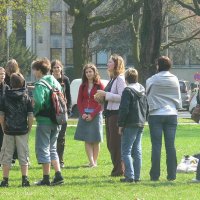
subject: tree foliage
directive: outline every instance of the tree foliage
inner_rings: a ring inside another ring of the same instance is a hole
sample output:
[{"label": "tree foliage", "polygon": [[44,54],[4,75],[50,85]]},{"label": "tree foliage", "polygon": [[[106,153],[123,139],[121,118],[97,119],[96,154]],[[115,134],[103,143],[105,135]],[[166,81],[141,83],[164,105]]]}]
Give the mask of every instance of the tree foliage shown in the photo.
[{"label": "tree foliage", "polygon": [[[36,59],[36,55],[32,54],[29,48],[25,48],[27,47],[24,45],[22,40],[18,40],[17,41],[16,36],[13,32],[10,37],[9,44],[9,59],[13,58],[16,59],[19,64],[21,70],[23,74],[23,75],[27,76],[30,71],[30,67],[33,60]],[[8,45],[7,40],[5,36],[2,36],[0,40],[0,47],[1,45],[0,52],[0,66],[6,67],[5,66],[7,62],[7,49]]]},{"label": "tree foliage", "polygon": [[[88,54],[88,41],[90,34],[94,33],[94,32],[109,26],[119,23],[123,20],[130,16],[132,13],[140,8],[143,1],[141,0],[128,0],[120,1],[122,0],[117,1],[109,0],[64,0],[69,6],[69,12],[74,18],[74,23],[72,28],[73,44],[73,56],[75,76],[80,77],[82,70],[82,68],[86,62],[88,62],[89,55]],[[98,7],[108,5],[113,2],[117,2],[116,10],[115,8],[110,12],[104,12],[98,13],[97,10]]]}]

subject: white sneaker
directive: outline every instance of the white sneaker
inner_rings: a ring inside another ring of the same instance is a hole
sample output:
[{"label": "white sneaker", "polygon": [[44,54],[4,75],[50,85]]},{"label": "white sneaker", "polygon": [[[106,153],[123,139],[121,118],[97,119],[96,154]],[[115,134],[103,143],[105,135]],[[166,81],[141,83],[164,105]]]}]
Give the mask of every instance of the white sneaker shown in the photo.
[{"label": "white sneaker", "polygon": [[195,178],[193,178],[191,182],[194,183],[200,183],[200,180]]}]

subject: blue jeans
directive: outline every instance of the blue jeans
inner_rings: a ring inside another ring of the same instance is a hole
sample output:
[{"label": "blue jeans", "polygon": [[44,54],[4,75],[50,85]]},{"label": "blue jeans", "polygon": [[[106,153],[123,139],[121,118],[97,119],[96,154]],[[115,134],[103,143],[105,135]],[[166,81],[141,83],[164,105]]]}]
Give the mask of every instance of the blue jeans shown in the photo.
[{"label": "blue jeans", "polygon": [[175,139],[177,124],[177,115],[150,115],[148,120],[149,124],[151,139],[152,146],[151,159],[151,164],[150,176],[151,180],[158,180],[160,176],[160,161],[161,157],[162,137],[162,132],[164,133],[164,137],[166,152],[167,175],[167,180],[172,180],[176,179],[176,174],[177,162],[175,144]]},{"label": "blue jeans", "polygon": [[136,127],[132,128],[124,128],[123,133],[121,140],[121,144],[122,160],[124,161],[125,169],[125,177],[127,178],[131,178],[135,180],[139,180],[140,178],[140,173],[142,161],[142,155],[141,140],[143,129],[142,127]]},{"label": "blue jeans", "polygon": [[51,163],[52,160],[58,160],[57,148],[57,138],[61,127],[55,124],[49,125],[44,125],[38,124],[36,129],[35,146],[35,150],[37,159],[39,164],[50,163]]}]

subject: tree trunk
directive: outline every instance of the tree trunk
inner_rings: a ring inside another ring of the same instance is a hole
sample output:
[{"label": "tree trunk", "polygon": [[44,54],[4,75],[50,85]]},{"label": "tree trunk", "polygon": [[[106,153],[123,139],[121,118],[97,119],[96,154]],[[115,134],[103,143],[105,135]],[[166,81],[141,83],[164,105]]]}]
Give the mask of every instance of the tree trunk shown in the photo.
[{"label": "tree trunk", "polygon": [[142,23],[141,28],[141,40],[140,59],[141,68],[139,69],[140,80],[143,84],[145,83],[147,78],[156,73],[156,67],[155,63],[156,59],[160,56],[161,36],[162,26],[162,0],[144,0],[144,6]]},{"label": "tree trunk", "polygon": [[82,75],[82,70],[84,66],[88,61],[88,39],[89,35],[87,32],[87,23],[82,23],[85,21],[86,22],[87,19],[84,20],[82,15],[82,17],[77,16],[75,19],[75,21],[72,28],[73,42],[73,75],[74,77],[72,78],[80,78]]}]

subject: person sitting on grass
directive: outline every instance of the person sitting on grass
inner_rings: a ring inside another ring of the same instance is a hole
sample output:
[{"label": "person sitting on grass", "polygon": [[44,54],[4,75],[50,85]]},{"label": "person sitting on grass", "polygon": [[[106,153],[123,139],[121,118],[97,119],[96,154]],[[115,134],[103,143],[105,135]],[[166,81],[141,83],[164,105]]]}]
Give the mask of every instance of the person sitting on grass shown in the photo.
[{"label": "person sitting on grass", "polygon": [[0,122],[4,133],[3,142],[0,155],[0,162],[3,166],[3,179],[1,183],[0,182],[0,187],[8,187],[9,173],[13,155],[16,146],[17,148],[19,163],[21,167],[22,179],[22,187],[26,187],[30,185],[28,178],[28,164],[29,158],[28,151],[29,153],[28,142],[28,134],[31,129],[33,121],[33,112],[32,103],[30,98],[27,93],[25,88],[23,87],[25,80],[23,76],[19,73],[13,73],[11,76],[10,83],[11,89],[5,91],[5,95],[1,102],[0,109]]}]

